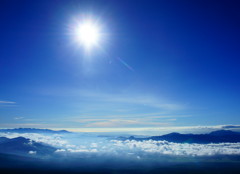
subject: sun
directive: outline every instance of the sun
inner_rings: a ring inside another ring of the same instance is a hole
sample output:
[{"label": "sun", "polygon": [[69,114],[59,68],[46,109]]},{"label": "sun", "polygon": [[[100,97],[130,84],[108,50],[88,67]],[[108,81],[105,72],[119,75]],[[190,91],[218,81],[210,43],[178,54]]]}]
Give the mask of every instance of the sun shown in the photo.
[{"label": "sun", "polygon": [[100,41],[100,35],[101,37],[100,28],[98,25],[91,21],[83,21],[83,22],[77,25],[75,29],[75,36],[77,41],[86,48],[89,49],[93,47],[98,45]]}]

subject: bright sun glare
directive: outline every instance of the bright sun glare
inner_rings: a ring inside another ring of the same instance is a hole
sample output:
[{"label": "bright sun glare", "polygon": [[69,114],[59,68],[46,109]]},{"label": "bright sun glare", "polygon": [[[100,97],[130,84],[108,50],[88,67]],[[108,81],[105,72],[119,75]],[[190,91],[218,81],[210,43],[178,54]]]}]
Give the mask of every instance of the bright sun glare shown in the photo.
[{"label": "bright sun glare", "polygon": [[78,41],[87,48],[89,48],[98,44],[99,43],[100,35],[99,27],[95,24],[90,21],[87,21],[80,24],[76,27],[75,33]]}]

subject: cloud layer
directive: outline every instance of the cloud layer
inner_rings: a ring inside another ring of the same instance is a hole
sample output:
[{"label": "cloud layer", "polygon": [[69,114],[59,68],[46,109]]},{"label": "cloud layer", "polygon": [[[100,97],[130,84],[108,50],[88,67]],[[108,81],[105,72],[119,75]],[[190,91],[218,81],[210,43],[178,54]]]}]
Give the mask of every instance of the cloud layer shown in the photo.
[{"label": "cloud layer", "polygon": [[166,141],[161,141],[147,140],[143,141],[129,140],[121,141],[123,140],[116,140],[104,137],[100,137],[90,134],[73,134],[69,135],[58,134],[46,135],[35,133],[0,133],[0,137],[14,138],[21,136],[32,140],[38,142],[44,143],[55,147],[58,149],[55,153],[60,155],[63,154],[73,154],[77,155],[79,154],[92,155],[90,154],[99,155],[103,155],[123,157],[127,157],[131,156],[137,159],[146,156],[153,156],[153,157],[166,155],[175,156],[189,156],[193,157],[198,156],[230,155],[240,155],[240,143],[234,143],[202,144],[173,143]]}]

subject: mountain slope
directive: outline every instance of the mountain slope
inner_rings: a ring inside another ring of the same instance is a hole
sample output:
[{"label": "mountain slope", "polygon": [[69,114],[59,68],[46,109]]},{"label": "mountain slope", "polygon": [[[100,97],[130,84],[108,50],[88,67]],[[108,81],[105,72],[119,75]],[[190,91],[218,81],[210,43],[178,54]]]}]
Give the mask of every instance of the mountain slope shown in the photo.
[{"label": "mountain slope", "polygon": [[45,144],[35,142],[35,141],[21,137],[10,139],[4,137],[0,137],[0,153],[10,154],[27,155],[33,153],[31,154],[43,155],[47,155],[52,153],[56,151],[56,148],[50,146]]},{"label": "mountain slope", "polygon": [[181,143],[200,143],[204,144],[209,143],[219,143],[228,142],[233,143],[240,142],[240,133],[227,130],[222,130],[218,131],[215,131],[208,134],[188,134],[172,133],[160,136],[154,136],[146,138],[136,138],[132,137],[132,136],[127,139],[131,140],[135,140],[139,141],[146,140],[165,140],[170,142]]}]

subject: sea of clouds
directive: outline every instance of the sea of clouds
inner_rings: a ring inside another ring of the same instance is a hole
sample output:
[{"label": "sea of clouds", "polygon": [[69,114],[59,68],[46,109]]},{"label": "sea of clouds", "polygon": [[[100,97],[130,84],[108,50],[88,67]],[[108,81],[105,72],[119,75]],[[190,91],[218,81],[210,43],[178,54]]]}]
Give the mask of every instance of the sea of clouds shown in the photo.
[{"label": "sea of clouds", "polygon": [[[142,141],[130,140],[120,140],[115,138],[107,137],[103,137],[91,134],[80,133],[62,134],[49,134],[27,133],[0,133],[0,137],[14,138],[19,137],[24,137],[37,142],[46,144],[52,146],[56,148],[55,154],[62,155],[70,154],[75,155],[96,155],[100,156],[103,155],[107,155],[123,157],[130,157],[138,159],[148,156],[160,156],[164,155],[177,156],[189,156],[194,157],[203,156],[226,155],[240,155],[240,143],[222,143],[200,144],[192,143],[194,144],[182,143],[174,143],[166,141],[162,141],[146,140]],[[36,152],[28,154],[36,154]]]}]

